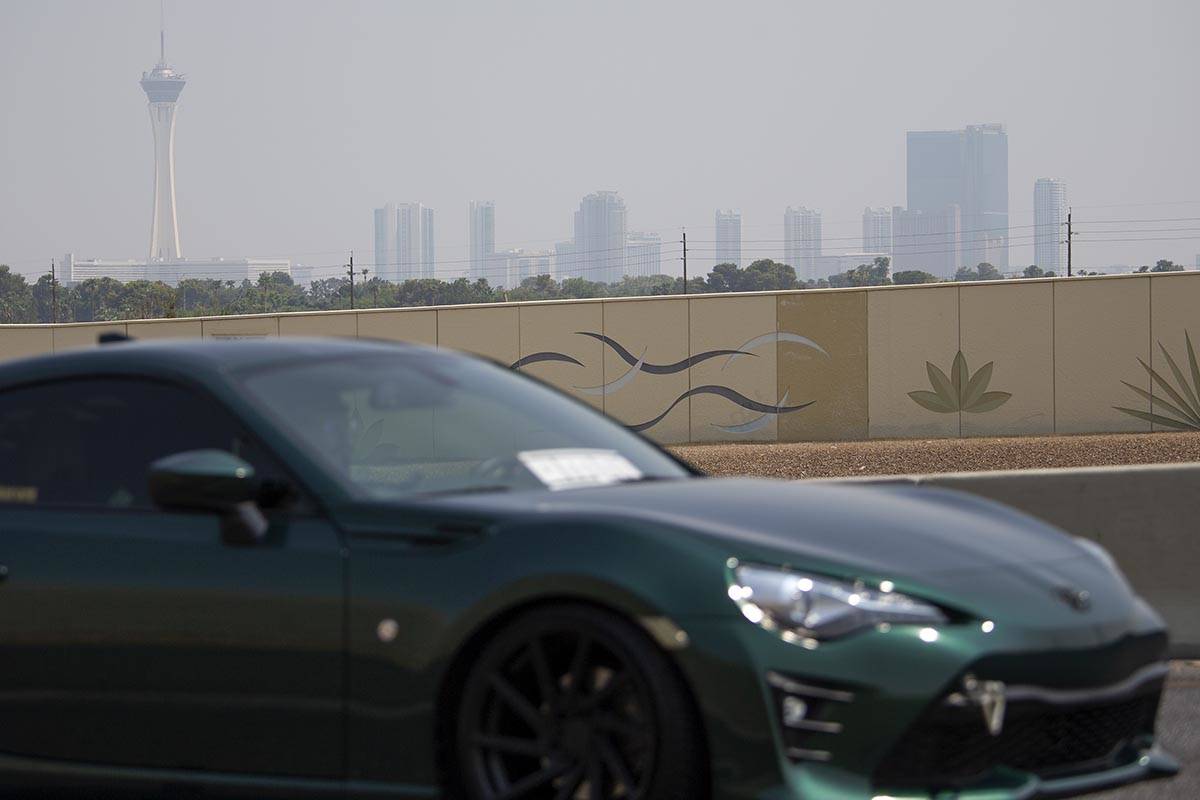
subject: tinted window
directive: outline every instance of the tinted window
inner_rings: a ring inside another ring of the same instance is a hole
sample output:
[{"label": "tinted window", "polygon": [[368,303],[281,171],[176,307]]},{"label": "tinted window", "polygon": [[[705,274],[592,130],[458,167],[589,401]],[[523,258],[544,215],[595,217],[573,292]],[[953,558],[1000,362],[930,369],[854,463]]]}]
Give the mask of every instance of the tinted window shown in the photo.
[{"label": "tinted window", "polygon": [[148,466],[157,458],[183,451],[209,447],[229,451],[249,461],[265,479],[282,477],[279,471],[240,429],[230,414],[206,397],[172,385],[137,379],[92,379],[50,383],[0,393],[0,502],[120,508],[152,508],[148,492]]},{"label": "tinted window", "polygon": [[248,372],[241,378],[251,397],[353,491],[384,497],[467,491],[495,491],[545,488],[549,460],[568,458],[575,473],[588,482],[587,470],[619,470],[623,480],[682,478],[690,474],[664,453],[620,425],[542,385],[480,360],[419,350],[299,363]]}]

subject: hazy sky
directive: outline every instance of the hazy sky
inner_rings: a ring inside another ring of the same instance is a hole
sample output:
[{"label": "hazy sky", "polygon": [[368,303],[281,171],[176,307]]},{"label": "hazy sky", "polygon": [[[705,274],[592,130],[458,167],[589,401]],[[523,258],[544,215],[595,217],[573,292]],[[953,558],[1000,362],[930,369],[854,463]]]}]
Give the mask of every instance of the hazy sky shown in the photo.
[{"label": "hazy sky", "polygon": [[[711,238],[715,208],[734,207],[743,211],[743,258],[781,255],[782,212],[789,203],[822,209],[826,253],[858,250],[862,207],[905,203],[905,131],[996,121],[1009,127],[1012,264],[1030,263],[1033,180],[1050,175],[1066,180],[1080,230],[1155,241],[1078,244],[1077,264],[1144,263],[1163,256],[1191,265],[1200,249],[1200,220],[1088,225],[1089,220],[1200,218],[1200,4],[1194,0],[1150,2],[861,2],[615,2],[323,2],[228,0],[167,0],[167,60],[186,73],[176,138],[178,209],[185,256],[285,255],[310,264],[339,264],[352,247],[365,263],[372,259],[372,208],[387,201],[422,201],[436,210],[438,254],[445,275],[465,267],[468,200],[494,199],[498,246],[550,247],[571,235],[572,213],[584,193],[615,188],[627,202],[630,229],[656,230],[672,241],[685,224],[698,259]],[[158,58],[159,3],[154,0],[0,0],[0,261],[31,275],[68,250],[80,257],[144,258],[148,247],[152,192],[152,139],[140,77]],[[676,252],[664,244],[664,265]]]}]

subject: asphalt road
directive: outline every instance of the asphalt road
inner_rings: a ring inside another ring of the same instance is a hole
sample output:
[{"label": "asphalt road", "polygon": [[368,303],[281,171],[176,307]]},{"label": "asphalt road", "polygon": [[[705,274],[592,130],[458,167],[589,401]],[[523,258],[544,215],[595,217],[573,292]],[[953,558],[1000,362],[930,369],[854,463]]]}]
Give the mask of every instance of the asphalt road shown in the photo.
[{"label": "asphalt road", "polygon": [[1200,797],[1200,662],[1175,663],[1160,714],[1158,728],[1160,739],[1164,747],[1182,762],[1183,769],[1179,776],[1166,780],[1149,782],[1111,791],[1087,795],[1088,800],[1195,800]]}]

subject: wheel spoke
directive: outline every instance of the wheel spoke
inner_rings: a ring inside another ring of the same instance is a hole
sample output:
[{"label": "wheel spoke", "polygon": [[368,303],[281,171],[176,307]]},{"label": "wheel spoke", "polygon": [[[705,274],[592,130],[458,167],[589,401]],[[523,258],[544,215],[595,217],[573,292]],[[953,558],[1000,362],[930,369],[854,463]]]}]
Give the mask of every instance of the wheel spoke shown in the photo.
[{"label": "wheel spoke", "polygon": [[588,800],[603,800],[603,768],[600,759],[594,754],[588,759],[587,766]]},{"label": "wheel spoke", "polygon": [[517,755],[522,755],[534,757],[549,757],[553,751],[546,745],[537,740],[524,739],[497,735],[477,734],[473,740],[475,745],[485,750]]},{"label": "wheel spoke", "polygon": [[552,764],[519,780],[498,796],[495,800],[514,800],[560,776],[569,769],[569,765],[559,764]]},{"label": "wheel spoke", "polygon": [[591,647],[591,641],[587,636],[581,635],[569,669],[568,676],[569,683],[568,690],[568,695],[574,698],[580,696],[587,673],[587,660]]},{"label": "wheel spoke", "polygon": [[555,691],[546,655],[540,639],[534,638],[530,645],[529,652],[530,657],[543,703],[549,706],[554,699]]},{"label": "wheel spoke", "polygon": [[605,685],[593,694],[585,696],[579,703],[579,709],[584,711],[596,709],[613,698],[630,680],[628,673],[620,672],[613,675]]},{"label": "wheel spoke", "polygon": [[584,776],[584,767],[580,765],[572,769],[564,778],[555,795],[554,800],[571,800],[574,796],[580,785]]},{"label": "wheel spoke", "polygon": [[540,734],[546,729],[546,721],[535,706],[503,677],[498,673],[492,673],[490,677],[491,685],[508,706],[520,716],[532,730]]},{"label": "wheel spoke", "polygon": [[599,752],[605,766],[614,780],[614,784],[620,784],[624,789],[625,796],[631,796],[636,788],[636,782],[619,751],[607,736],[599,736]]}]

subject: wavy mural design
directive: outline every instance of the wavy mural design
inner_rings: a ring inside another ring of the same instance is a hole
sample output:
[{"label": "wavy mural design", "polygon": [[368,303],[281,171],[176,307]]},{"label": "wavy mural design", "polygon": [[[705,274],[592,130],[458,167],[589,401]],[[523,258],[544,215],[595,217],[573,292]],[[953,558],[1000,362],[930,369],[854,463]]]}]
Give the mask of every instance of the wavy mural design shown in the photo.
[{"label": "wavy mural design", "polygon": [[802,345],[815,350],[826,358],[830,358],[829,353],[813,340],[798,334],[784,331],[776,331],[752,338],[738,347],[736,352],[728,356],[721,368],[723,370],[729,366],[733,361],[744,355],[755,355],[751,351],[767,344],[789,342]]},{"label": "wavy mural design", "polygon": [[765,404],[751,399],[728,387],[716,385],[705,385],[690,389],[679,396],[660,414],[654,418],[643,423],[627,425],[629,429],[639,432],[649,429],[664,419],[678,404],[691,397],[706,394],[716,395],[729,400],[742,408],[768,415],[775,415],[797,411],[813,404],[814,400],[793,406]]},{"label": "wavy mural design", "polygon": [[[743,355],[756,357],[756,354],[739,350],[727,349],[722,349],[703,352],[670,364],[641,363],[640,370],[649,374],[664,375],[677,373],[710,359],[726,355]],[[598,340],[609,346],[618,356],[628,364],[634,365],[642,361],[612,338],[600,333],[581,331],[576,331],[578,335],[587,336]]]},{"label": "wavy mural design", "polygon": [[579,366],[584,366],[580,361],[568,355],[552,351],[545,351],[528,355],[514,362],[510,366],[511,369],[519,369],[525,366],[537,363],[550,362],[559,362],[570,363]]},{"label": "wavy mural design", "polygon": [[[606,345],[628,365],[629,369],[613,380],[597,386],[572,386],[573,391],[590,396],[607,396],[624,389],[642,372],[653,375],[671,375],[687,370],[696,365],[715,358],[726,357],[722,371],[738,357],[759,357],[753,350],[769,344],[788,342],[808,347],[830,359],[829,353],[813,340],[795,333],[777,331],[751,338],[738,348],[706,351],[669,364],[648,363],[645,359],[646,347],[638,357],[614,339],[604,334],[590,331],[576,331],[575,334],[592,338]],[[748,433],[759,430],[780,414],[795,412],[812,405],[815,400],[788,406],[790,390],[786,390],[777,404],[769,404],[754,400],[727,386],[705,385],[690,389],[679,396],[661,413],[652,419],[626,427],[638,432],[648,430],[666,418],[675,407],[688,398],[707,394],[721,397],[748,411],[756,412],[760,415],[742,424],[726,426],[713,424],[718,429],[732,434]],[[555,351],[545,351],[527,355],[510,365],[513,370],[537,363],[556,362],[585,366],[582,362],[571,356]]]}]

